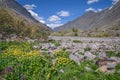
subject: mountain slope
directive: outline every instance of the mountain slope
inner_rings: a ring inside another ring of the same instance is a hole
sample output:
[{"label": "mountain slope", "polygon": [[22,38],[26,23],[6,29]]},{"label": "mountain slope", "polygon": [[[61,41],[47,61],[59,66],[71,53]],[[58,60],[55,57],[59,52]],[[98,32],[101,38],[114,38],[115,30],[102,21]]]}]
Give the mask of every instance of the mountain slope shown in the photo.
[{"label": "mountain slope", "polygon": [[69,30],[73,28],[77,28],[83,30],[89,30],[95,28],[105,29],[111,27],[116,26],[114,25],[118,25],[119,22],[120,24],[120,14],[119,16],[120,12],[120,1],[110,9],[106,9],[100,12],[96,13],[92,12],[93,11],[88,12],[82,16],[78,18],[77,19],[67,23],[67,24],[64,25],[59,27],[55,28],[55,31]]},{"label": "mountain slope", "polygon": [[[1,23],[0,27],[0,31],[1,31],[0,33],[7,33],[6,34],[9,32],[5,32],[7,31],[5,30],[13,32],[9,34],[12,34],[17,32],[17,36],[18,35],[26,36],[34,38],[36,37],[40,37],[44,35],[42,34],[49,34],[51,31],[51,29],[44,24],[41,23],[34,19],[28,11],[23,7],[15,0],[0,0],[0,25]],[[8,22],[8,24],[6,24],[7,22],[7,18],[11,18],[10,19]],[[6,21],[4,18],[2,17],[6,17]],[[1,22],[4,20],[4,23]],[[13,29],[14,31],[14,32],[12,31]]]}]

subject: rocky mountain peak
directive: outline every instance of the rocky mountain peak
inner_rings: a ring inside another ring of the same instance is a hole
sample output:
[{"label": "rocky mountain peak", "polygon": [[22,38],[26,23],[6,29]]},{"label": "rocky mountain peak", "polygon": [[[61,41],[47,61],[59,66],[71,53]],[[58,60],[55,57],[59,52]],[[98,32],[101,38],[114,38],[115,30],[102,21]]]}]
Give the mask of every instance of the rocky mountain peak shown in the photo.
[{"label": "rocky mountain peak", "polygon": [[104,28],[104,29],[109,27],[113,27],[114,25],[118,25],[120,21],[120,14],[119,16],[120,12],[120,0],[114,5],[113,5],[111,9],[108,8],[103,10],[103,11],[95,13],[96,12],[90,11],[88,12],[76,19],[72,21],[70,22],[72,23],[68,23],[62,26],[55,28],[55,31],[69,30],[73,28],[77,28],[81,30],[89,30],[95,28]]}]

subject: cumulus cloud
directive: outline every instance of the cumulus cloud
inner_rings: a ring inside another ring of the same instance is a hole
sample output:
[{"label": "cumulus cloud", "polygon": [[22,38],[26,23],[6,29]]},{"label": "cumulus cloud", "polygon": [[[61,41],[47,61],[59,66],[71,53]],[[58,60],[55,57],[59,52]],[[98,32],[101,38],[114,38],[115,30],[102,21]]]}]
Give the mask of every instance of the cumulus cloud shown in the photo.
[{"label": "cumulus cloud", "polygon": [[32,5],[27,4],[25,5],[24,6],[24,7],[36,20],[42,23],[45,23],[44,18],[39,16],[36,12],[33,11],[36,6],[37,5],[32,4]]},{"label": "cumulus cloud", "polygon": [[38,14],[31,10],[28,10],[35,19],[40,22],[45,23],[44,19],[42,18],[44,17],[40,17]]},{"label": "cumulus cloud", "polygon": [[99,12],[100,12],[104,9],[99,9],[95,10],[95,9],[91,7],[85,10],[87,12],[92,11],[96,13]]},{"label": "cumulus cloud", "polygon": [[91,4],[99,1],[100,0],[88,0],[87,3],[87,4]]},{"label": "cumulus cloud", "polygon": [[62,19],[56,15],[53,15],[49,17],[48,20],[48,21],[53,22],[60,21]]},{"label": "cumulus cloud", "polygon": [[47,21],[49,22],[47,22],[47,26],[48,26],[53,29],[64,24],[61,23],[61,18],[60,17],[56,15],[53,15],[49,17]]},{"label": "cumulus cloud", "polygon": [[120,0],[112,0],[112,4],[114,5]]},{"label": "cumulus cloud", "polygon": [[96,12],[97,12],[94,8],[91,7],[85,10],[87,12],[91,11]]},{"label": "cumulus cloud", "polygon": [[62,26],[64,24],[60,23],[51,23],[46,25],[50,27],[53,29],[59,26]]},{"label": "cumulus cloud", "polygon": [[100,12],[104,9],[98,9],[98,12]]},{"label": "cumulus cloud", "polygon": [[25,7],[23,8],[26,8],[28,10],[33,10],[36,6],[37,5],[31,4],[32,5],[27,4],[23,6]]},{"label": "cumulus cloud", "polygon": [[62,17],[66,17],[70,16],[70,13],[68,11],[64,11],[62,10],[56,14],[58,14],[58,15]]}]

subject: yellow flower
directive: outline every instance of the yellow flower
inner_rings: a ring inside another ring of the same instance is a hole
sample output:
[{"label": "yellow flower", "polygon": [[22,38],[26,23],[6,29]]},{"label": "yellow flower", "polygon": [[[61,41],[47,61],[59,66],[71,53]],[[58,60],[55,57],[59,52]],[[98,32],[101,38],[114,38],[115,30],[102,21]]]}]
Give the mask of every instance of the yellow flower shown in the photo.
[{"label": "yellow flower", "polygon": [[48,80],[49,79],[51,74],[49,73],[47,76]]}]

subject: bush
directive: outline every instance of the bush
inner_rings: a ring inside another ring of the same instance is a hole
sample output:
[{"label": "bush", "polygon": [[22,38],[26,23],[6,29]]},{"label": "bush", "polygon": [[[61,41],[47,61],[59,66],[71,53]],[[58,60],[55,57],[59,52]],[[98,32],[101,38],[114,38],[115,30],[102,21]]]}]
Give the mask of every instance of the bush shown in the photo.
[{"label": "bush", "polygon": [[[31,47],[35,44],[31,44],[24,42],[0,42],[0,49],[5,51],[1,54],[0,55],[0,79],[11,80],[81,80],[79,79],[84,80],[120,80],[120,76],[119,78],[120,73],[118,72],[117,72],[120,68],[120,65],[117,65],[116,67],[117,71],[115,73],[111,74],[108,74],[100,72],[98,71],[97,73],[96,69],[98,69],[98,66],[94,64],[94,61],[84,61],[79,64],[79,65],[73,61],[69,59],[69,55],[70,53],[64,50],[58,50],[54,52],[52,56],[51,57],[49,53],[40,54],[38,50],[35,50]],[[86,67],[88,67],[92,70],[90,71],[86,70]],[[52,60],[54,59],[55,60],[55,64],[53,64]],[[112,54],[114,53],[112,52],[111,52]],[[116,55],[117,56],[119,53]]]},{"label": "bush", "polygon": [[85,50],[83,51],[90,51],[92,49],[88,47],[83,49]]},{"label": "bush", "polygon": [[6,34],[6,35],[15,34],[19,36],[26,37],[26,36],[32,38],[45,38],[46,39],[50,32],[49,31],[45,31],[44,27],[42,30],[41,30],[38,25],[37,25],[33,23],[26,22],[25,18],[24,17],[20,17],[13,13],[13,12],[6,9],[0,7],[0,32]]},{"label": "bush", "polygon": [[83,43],[79,40],[73,40],[74,43]]}]

